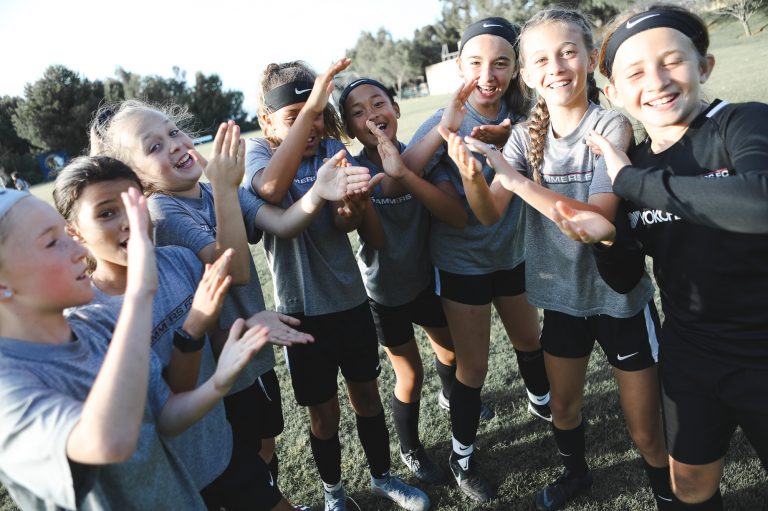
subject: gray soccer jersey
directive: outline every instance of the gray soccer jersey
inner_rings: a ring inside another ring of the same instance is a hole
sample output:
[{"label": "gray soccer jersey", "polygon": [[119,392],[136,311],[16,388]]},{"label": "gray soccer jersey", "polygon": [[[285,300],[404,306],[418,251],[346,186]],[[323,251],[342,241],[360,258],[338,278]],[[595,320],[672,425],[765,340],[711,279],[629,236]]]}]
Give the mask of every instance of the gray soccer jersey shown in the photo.
[{"label": "gray soccer jersey", "polygon": [[[436,183],[449,180],[459,193],[468,215],[468,223],[464,229],[457,229],[439,221],[433,221],[430,236],[430,253],[435,266],[441,270],[464,275],[480,275],[513,268],[523,262],[523,240],[522,231],[518,229],[522,202],[517,198],[513,199],[498,222],[490,226],[482,225],[472,211],[467,201],[458,168],[448,156],[445,143],[442,143],[424,170],[431,182]],[[512,117],[503,104],[497,119],[489,119],[482,116],[467,102],[467,112],[457,133],[462,137],[469,135],[475,126],[501,123],[507,117]],[[443,110],[442,108],[424,122],[414,135],[411,143],[418,141],[440,122]],[[483,163],[483,174],[489,184],[495,175],[494,170],[486,164],[485,159],[482,155],[476,153],[473,155]],[[512,122],[519,122],[521,118],[514,118]]]},{"label": "gray soccer jersey", "polygon": [[[276,307],[281,313],[302,313],[309,316],[322,315],[350,309],[366,301],[366,293],[347,234],[335,228],[333,204],[325,204],[319,214],[305,231],[293,239],[283,239],[268,233],[264,233],[264,247],[273,277]],[[323,158],[329,158],[345,147],[339,141],[328,139],[322,141],[315,156],[302,160],[286,196],[279,206],[286,208],[301,198],[315,183],[317,170],[323,163]],[[255,197],[256,193],[252,186],[252,178],[267,166],[273,154],[268,141],[260,137],[247,140],[245,185]],[[350,163],[355,164],[352,157]]]},{"label": "gray soccer jersey", "polygon": [[[648,275],[644,276],[640,284],[627,295],[616,293],[600,277],[589,246],[573,240],[564,235],[554,223],[529,205],[525,213],[526,288],[529,300],[535,306],[578,316],[589,316],[601,314],[622,318],[636,315],[652,299],[653,291]],[[583,141],[592,129],[603,135],[618,147],[626,148],[632,136],[632,128],[628,120],[620,113],[591,104],[579,124],[571,133],[563,137],[555,138],[550,124],[544,150],[542,170],[542,185],[560,194],[585,203],[596,193],[613,193],[604,158],[596,156]],[[529,137],[525,126],[515,126],[504,150],[504,157],[514,167],[532,177],[532,172],[528,164]]]},{"label": "gray soccer jersey", "polygon": [[[200,183],[202,197],[193,199],[176,197],[162,194],[153,194],[148,201],[150,214],[155,226],[155,242],[158,246],[175,245],[186,247],[196,254],[203,248],[216,241],[216,219],[212,191],[209,183]],[[243,286],[232,286],[228,292],[220,315],[219,326],[223,329],[228,329],[238,317],[246,318],[265,309],[263,296],[256,268],[251,259],[250,264],[250,282]],[[266,346],[257,354],[240,375],[230,394],[238,392],[252,385],[258,377],[274,367],[275,363],[273,348]],[[261,237],[261,232],[255,225],[256,213],[265,202],[239,188],[239,199],[249,243],[256,244]]]},{"label": "gray soccer jersey", "polygon": [[[152,348],[164,369],[169,365],[173,350],[173,331],[182,326],[190,310],[195,292],[203,273],[203,266],[194,253],[183,247],[168,246],[155,248],[158,273],[158,287],[153,301]],[[204,488],[223,472],[229,463],[232,451],[232,435],[230,426],[226,419],[223,402],[220,401],[208,414],[180,435],[170,439],[170,443],[186,466],[194,479],[198,489]],[[97,313],[95,318],[107,316],[112,318],[112,323],[106,326],[113,331],[123,303],[123,295],[110,296],[94,287],[95,297],[90,304],[68,310],[68,317],[75,316],[87,322],[95,320],[93,312],[95,308],[102,309],[107,314]],[[216,365],[210,343],[206,343],[202,350],[201,362],[198,381],[199,386],[210,378],[215,371]]]},{"label": "gray soccer jersey", "polygon": [[[371,200],[379,216],[385,235],[385,246],[378,250],[371,248],[361,239],[357,255],[358,261],[368,296],[379,303],[388,306],[398,306],[410,302],[430,284],[432,270],[428,247],[430,216],[425,206],[408,192],[396,197],[384,197],[380,185],[373,190]],[[360,165],[369,168],[372,176],[383,171],[367,158],[363,149],[356,158]],[[405,150],[405,145],[400,142],[400,151]]]},{"label": "gray soccer jersey", "polygon": [[41,344],[0,337],[0,439],[0,478],[15,501],[25,510],[83,509],[87,510],[206,509],[191,476],[173,451],[155,429],[155,419],[169,397],[169,392],[162,379],[160,360],[151,353],[149,391],[136,451],[127,462],[96,466],[72,464],[65,455],[67,441],[82,412],[84,402],[102,365],[111,333],[104,325],[106,318],[87,323],[77,318],[70,318],[70,324],[76,337],[73,341],[59,345]]}]

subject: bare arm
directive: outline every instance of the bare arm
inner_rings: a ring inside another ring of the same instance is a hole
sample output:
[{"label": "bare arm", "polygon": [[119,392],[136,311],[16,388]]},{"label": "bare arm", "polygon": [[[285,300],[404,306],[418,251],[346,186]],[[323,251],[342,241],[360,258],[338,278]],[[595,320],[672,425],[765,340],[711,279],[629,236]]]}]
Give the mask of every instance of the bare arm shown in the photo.
[{"label": "bare arm", "polygon": [[104,464],[120,462],[129,459],[135,451],[145,407],[149,377],[150,335],[152,324],[152,302],[157,286],[157,274],[153,244],[148,236],[149,216],[146,207],[146,201],[135,188],[131,188],[123,197],[132,234],[128,243],[128,279],[122,308],[102,366],[85,401],[80,419],[68,437],[66,451],[68,458],[76,462],[90,464]]},{"label": "bare arm", "polygon": [[333,90],[333,76],[350,66],[351,60],[347,58],[343,58],[330,66],[326,72],[316,78],[311,94],[307,101],[299,113],[266,167],[252,178],[252,186],[263,199],[270,203],[277,205],[286,195],[295,176],[301,161],[303,152],[313,123],[318,116],[322,115],[330,95]]},{"label": "bare arm", "polygon": [[477,79],[459,87],[454,93],[444,111],[439,125],[430,130],[423,138],[409,145],[402,155],[405,166],[413,171],[419,176],[423,175],[426,165],[443,142],[443,138],[438,131],[439,126],[451,132],[457,131],[461,125],[466,111],[464,104],[467,100],[477,85]]},{"label": "bare arm", "polygon": [[[205,263],[214,263],[228,248],[234,250],[230,271],[233,285],[246,285],[250,280],[251,257],[238,194],[238,189],[244,173],[244,143],[240,138],[240,128],[232,121],[220,125],[214,142],[212,159],[204,166],[206,176],[211,183],[216,221],[216,241],[201,249],[197,254],[199,259]],[[198,154],[195,158],[202,159]]]}]

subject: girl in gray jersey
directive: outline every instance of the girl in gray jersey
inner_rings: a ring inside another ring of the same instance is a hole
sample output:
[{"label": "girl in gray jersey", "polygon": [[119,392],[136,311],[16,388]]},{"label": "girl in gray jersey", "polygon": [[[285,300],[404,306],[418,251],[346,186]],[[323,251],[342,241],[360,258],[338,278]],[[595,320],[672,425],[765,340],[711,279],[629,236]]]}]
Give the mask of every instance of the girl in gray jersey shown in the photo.
[{"label": "girl in gray jersey", "polygon": [[[180,245],[192,250],[203,263],[213,263],[226,249],[234,249],[231,265],[232,284],[219,316],[219,326],[210,333],[214,347],[218,347],[225,331],[238,317],[249,317],[265,308],[260,286],[248,244],[259,242],[262,227],[283,236],[295,236],[320,212],[326,199],[338,198],[346,192],[350,174],[358,173],[364,186],[368,176],[367,169],[351,168],[335,171],[340,157],[332,158],[323,169],[317,184],[301,203],[285,210],[267,204],[238,187],[244,171],[244,145],[240,139],[239,128],[231,121],[220,125],[214,141],[210,164],[195,151],[191,139],[177,127],[173,110],[162,111],[136,100],[103,106],[95,116],[91,129],[91,153],[122,157],[138,174],[145,190],[151,192],[149,201],[157,245]],[[283,430],[283,421],[279,387],[274,368],[274,355],[270,348],[248,367],[224,403],[233,433],[232,481],[247,481],[264,461],[270,465],[271,479],[243,485],[252,495],[222,489],[218,498],[225,500],[227,509],[252,509],[256,501],[260,509],[289,509],[289,504],[280,494],[274,481],[277,477],[277,459],[274,455],[274,437]],[[271,313],[268,322],[280,344],[311,337],[289,328],[298,324],[292,317]],[[199,183],[204,168],[210,183]]]},{"label": "girl in gray jersey", "polygon": [[[462,230],[437,220],[431,225],[430,244],[432,260],[435,266],[437,292],[441,297],[455,347],[457,364],[456,378],[450,397],[452,448],[450,466],[460,488],[473,499],[483,501],[492,498],[495,492],[477,471],[473,454],[481,404],[480,393],[487,372],[490,340],[491,302],[497,310],[516,352],[520,372],[527,387],[530,412],[549,421],[549,389],[540,345],[537,312],[527,301],[525,291],[522,236],[517,228],[520,218],[521,202],[515,199],[504,212],[504,221],[492,226],[483,226],[470,208],[458,169],[448,156],[446,148],[437,128],[442,126],[461,135],[474,134],[501,146],[509,135],[509,125],[521,121],[528,107],[516,66],[516,46],[518,29],[503,18],[486,18],[465,29],[457,65],[465,83],[446,109],[437,112],[418,129],[402,158],[410,169],[423,169],[429,180],[438,185],[449,181],[459,193],[469,216],[467,224]],[[494,171],[488,164],[481,169],[488,183],[494,178]]]},{"label": "girl in gray jersey", "polygon": [[94,295],[86,271],[85,250],[67,235],[64,220],[52,207],[26,193],[7,191],[0,195],[0,377],[0,432],[3,437],[0,478],[22,509],[167,509],[172,507],[205,510],[190,475],[168,447],[163,435],[177,435],[209,411],[226,393],[248,360],[267,341],[262,328],[251,329],[241,336],[244,323],[238,322],[223,350],[215,375],[197,390],[173,396],[162,383],[159,362],[150,350],[151,311],[157,283],[153,248],[148,236],[149,221],[145,201],[134,188],[122,196],[134,234],[129,242],[127,256],[131,264],[123,307],[112,335],[101,316],[87,322],[73,318],[70,325],[63,315],[64,308],[86,304]]},{"label": "girl in gray jersey", "polygon": [[396,382],[391,401],[391,409],[400,445],[400,456],[417,478],[425,483],[436,484],[446,482],[445,473],[427,454],[419,438],[418,428],[423,372],[422,362],[414,335],[413,323],[421,325],[435,352],[437,365],[451,367],[456,361],[447,324],[439,299],[435,294],[428,248],[428,233],[431,213],[442,221],[461,229],[466,222],[466,213],[455,189],[447,182],[448,190],[443,191],[405,167],[399,155],[406,146],[397,140],[397,125],[400,114],[399,106],[384,85],[374,80],[364,78],[353,81],[344,88],[339,99],[340,112],[347,133],[365,146],[356,158],[359,163],[369,168],[372,174],[387,173],[382,182],[372,190],[371,200],[380,220],[384,246],[375,249],[365,236],[360,236],[360,246],[357,255],[380,343],[385,349],[396,375]]},{"label": "girl in gray jersey", "polygon": [[[389,436],[377,384],[380,367],[374,325],[362,280],[346,233],[356,228],[369,229],[379,220],[366,193],[336,205],[329,205],[300,236],[290,241],[265,235],[265,248],[275,284],[275,297],[278,310],[301,319],[302,329],[315,337],[315,344],[285,349],[296,401],[308,409],[310,446],[324,489],[325,510],[332,511],[346,510],[346,496],[341,477],[341,448],[338,431],[340,416],[337,382],[338,372],[342,371],[355,415],[358,435],[368,462],[373,493],[391,499],[405,509],[426,510],[430,504],[427,495],[390,474]],[[343,130],[336,112],[328,102],[334,75],[351,64],[349,59],[342,59],[332,65],[326,73],[318,77],[302,62],[270,64],[264,72],[260,89],[260,117],[265,137],[248,140],[246,184],[253,193],[272,203],[287,205],[301,200],[318,177],[322,160],[345,148],[340,140]]]},{"label": "girl in gray jersey", "polygon": [[628,120],[616,112],[603,110],[595,103],[599,98],[592,74],[597,61],[589,23],[579,12],[551,8],[538,14],[524,25],[520,38],[521,75],[540,97],[528,126],[514,127],[502,155],[493,147],[467,136],[467,144],[485,156],[498,173],[490,186],[481,174],[481,167],[458,136],[445,132],[451,155],[460,167],[470,205],[483,223],[496,223],[515,195],[526,201],[526,285],[530,302],[544,309],[544,322],[541,339],[551,386],[551,402],[554,435],[565,469],[562,476],[536,494],[535,505],[540,510],[556,510],[593,483],[585,458],[584,424],[581,413],[584,382],[588,360],[595,340],[599,342],[613,367],[629,432],[644,461],[658,507],[664,509],[671,504],[666,452],[662,435],[656,371],[658,319],[652,302],[653,290],[647,275],[628,295],[613,292],[600,278],[589,248],[565,237],[550,219],[555,201],[584,205],[612,219],[619,204],[606,173],[605,160],[597,158],[582,141],[594,129],[624,148],[628,146],[633,134]]}]

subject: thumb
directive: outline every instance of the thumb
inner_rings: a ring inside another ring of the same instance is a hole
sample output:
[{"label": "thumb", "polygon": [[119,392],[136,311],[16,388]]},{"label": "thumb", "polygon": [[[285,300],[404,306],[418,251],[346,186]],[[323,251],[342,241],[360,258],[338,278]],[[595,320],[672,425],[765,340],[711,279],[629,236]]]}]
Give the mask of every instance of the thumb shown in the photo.
[{"label": "thumb", "polygon": [[576,214],[576,210],[575,210],[566,204],[562,201],[556,201],[555,206],[557,212],[567,219],[572,219],[575,214]]},{"label": "thumb", "polygon": [[385,177],[385,173],[378,173],[369,180],[367,187],[368,189],[372,189],[380,183]]},{"label": "thumb", "polygon": [[188,152],[192,157],[201,167],[206,168],[208,163],[208,162],[198,151],[194,149],[190,149]]},{"label": "thumb", "polygon": [[233,342],[240,338],[245,328],[245,322],[242,318],[238,318],[234,323],[230,329],[227,341],[228,342],[232,341]]},{"label": "thumb", "polygon": [[508,118],[505,119],[498,125],[503,127],[506,129],[511,127],[511,120]]}]

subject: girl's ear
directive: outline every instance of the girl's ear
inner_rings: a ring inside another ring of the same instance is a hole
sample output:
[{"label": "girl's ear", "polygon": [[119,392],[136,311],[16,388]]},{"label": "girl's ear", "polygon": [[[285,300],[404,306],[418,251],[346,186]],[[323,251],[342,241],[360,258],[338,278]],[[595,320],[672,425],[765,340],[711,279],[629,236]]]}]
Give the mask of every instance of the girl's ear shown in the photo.
[{"label": "girl's ear", "polygon": [[78,229],[71,223],[67,223],[65,227],[65,232],[78,243],[85,246],[85,241],[80,234]]},{"label": "girl's ear", "polygon": [[715,58],[713,54],[707,54],[705,57],[705,62],[701,65],[700,72],[700,83],[703,84],[707,81],[711,74],[715,65]]},{"label": "girl's ear", "polygon": [[266,133],[266,128],[269,127],[271,128],[272,123],[270,115],[271,114],[265,113],[259,115],[260,120],[260,124],[262,128],[263,133],[267,134]]},{"label": "girl's ear", "polygon": [[525,67],[521,67],[520,70],[520,75],[524,82],[531,90],[535,90],[535,84],[532,80],[530,75],[527,71]]},{"label": "girl's ear", "polygon": [[597,48],[593,48],[588,55],[588,65],[587,67],[588,73],[593,73],[597,67],[599,56],[599,51]]},{"label": "girl's ear", "polygon": [[464,74],[462,70],[461,61],[460,57],[457,57],[455,62],[456,62],[457,69],[458,73],[462,80],[464,80]]},{"label": "girl's ear", "polygon": [[615,86],[611,81],[608,81],[604,88],[604,92],[610,101],[612,105],[622,108],[624,105],[619,96]]},{"label": "girl's ear", "polygon": [[393,102],[393,107],[396,113],[396,118],[399,119],[401,114],[399,105],[397,102]]}]

